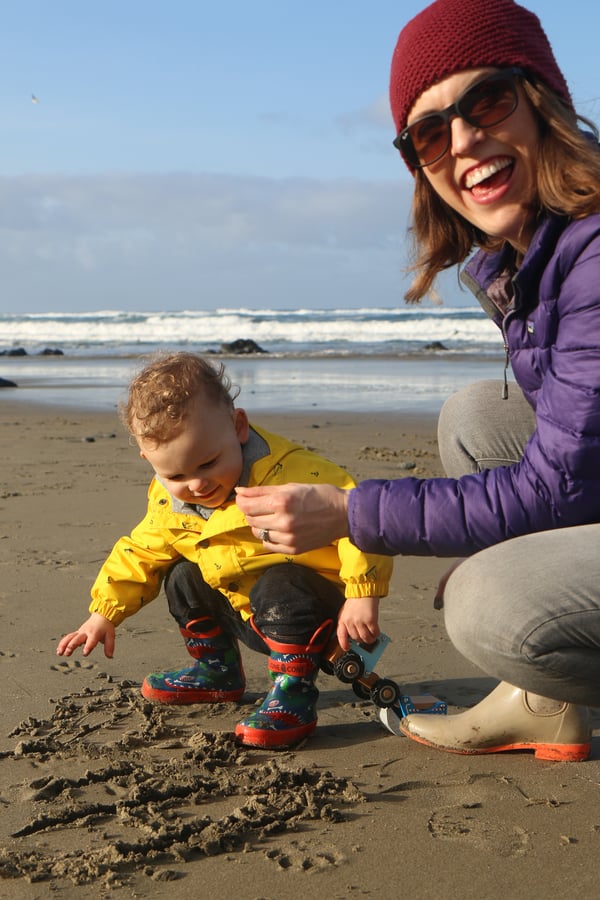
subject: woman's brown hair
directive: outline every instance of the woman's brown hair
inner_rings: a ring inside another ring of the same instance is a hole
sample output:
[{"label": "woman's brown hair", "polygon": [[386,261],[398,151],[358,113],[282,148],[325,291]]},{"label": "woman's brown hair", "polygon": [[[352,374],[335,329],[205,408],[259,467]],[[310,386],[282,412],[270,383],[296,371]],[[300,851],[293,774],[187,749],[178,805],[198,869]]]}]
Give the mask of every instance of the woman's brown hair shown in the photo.
[{"label": "woman's brown hair", "polygon": [[[523,88],[538,121],[540,136],[536,169],[537,177],[535,206],[538,217],[547,212],[579,219],[600,211],[600,152],[598,146],[598,130],[592,122],[579,115],[541,81],[529,76],[523,83]],[[413,223],[411,229],[416,257],[408,271],[414,273],[414,279],[405,295],[406,302],[413,303],[433,292],[433,283],[440,272],[463,262],[475,247],[490,251],[499,250],[504,240],[486,235],[457,213],[436,194],[421,169],[415,172],[415,187],[412,206]],[[591,132],[586,134],[578,126],[578,120]]]}]

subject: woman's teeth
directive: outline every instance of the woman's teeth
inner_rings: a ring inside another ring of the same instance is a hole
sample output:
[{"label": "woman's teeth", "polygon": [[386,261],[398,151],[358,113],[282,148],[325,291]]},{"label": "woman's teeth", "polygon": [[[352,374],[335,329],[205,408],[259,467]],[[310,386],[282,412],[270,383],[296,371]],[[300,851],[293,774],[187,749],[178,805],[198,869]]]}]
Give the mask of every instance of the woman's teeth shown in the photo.
[{"label": "woman's teeth", "polygon": [[470,189],[481,183],[512,164],[510,158],[503,158],[484,165],[472,170],[466,175],[465,182],[466,189]]}]

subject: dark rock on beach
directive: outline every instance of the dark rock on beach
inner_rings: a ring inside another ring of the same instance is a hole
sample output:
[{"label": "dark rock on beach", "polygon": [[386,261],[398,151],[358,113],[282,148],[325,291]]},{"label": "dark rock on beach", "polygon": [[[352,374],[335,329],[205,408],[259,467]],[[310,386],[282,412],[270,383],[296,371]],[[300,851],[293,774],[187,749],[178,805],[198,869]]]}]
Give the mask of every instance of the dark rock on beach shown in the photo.
[{"label": "dark rock on beach", "polygon": [[0,355],[14,357],[22,357],[27,355],[27,351],[22,346],[17,348],[12,348],[5,350],[0,351]]},{"label": "dark rock on beach", "polygon": [[221,344],[221,351],[227,353],[231,353],[240,355],[256,353],[264,353],[269,352],[261,348],[253,339],[239,339],[228,343],[226,342]]},{"label": "dark rock on beach", "polygon": [[434,341],[424,345],[421,349],[424,351],[442,351],[448,349],[442,342],[438,341]]},{"label": "dark rock on beach", "polygon": [[[0,356],[21,357],[27,356],[28,354],[27,350],[21,346],[17,348],[13,348],[2,350],[0,350]],[[60,348],[45,348],[36,355],[47,356],[61,356],[65,354]]]},{"label": "dark rock on beach", "polygon": [[17,387],[18,385],[14,382],[8,379],[2,378],[0,376],[0,388],[5,387]]}]

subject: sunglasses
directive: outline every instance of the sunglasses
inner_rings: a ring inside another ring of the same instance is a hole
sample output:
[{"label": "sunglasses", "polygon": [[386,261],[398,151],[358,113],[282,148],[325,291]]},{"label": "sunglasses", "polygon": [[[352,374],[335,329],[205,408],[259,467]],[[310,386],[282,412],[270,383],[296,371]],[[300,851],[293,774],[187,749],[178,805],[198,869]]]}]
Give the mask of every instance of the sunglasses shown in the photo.
[{"label": "sunglasses", "polygon": [[413,168],[423,168],[441,159],[451,146],[451,121],[456,115],[473,127],[485,129],[499,124],[511,115],[517,108],[519,99],[514,78],[525,76],[524,71],[517,67],[512,67],[487,76],[474,84],[461,95],[455,102],[444,110],[426,115],[418,119],[399,132],[393,143],[400,152],[408,165]]}]

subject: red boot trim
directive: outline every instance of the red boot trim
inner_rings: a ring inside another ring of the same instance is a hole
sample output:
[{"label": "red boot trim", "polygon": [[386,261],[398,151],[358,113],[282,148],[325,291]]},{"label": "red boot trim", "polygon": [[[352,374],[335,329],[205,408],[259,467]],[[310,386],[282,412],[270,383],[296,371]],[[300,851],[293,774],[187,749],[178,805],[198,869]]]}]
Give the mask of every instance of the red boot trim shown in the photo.
[{"label": "red boot trim", "polygon": [[207,622],[214,623],[214,620],[209,617],[204,617],[192,620],[186,624],[185,628],[180,628],[180,632],[186,637],[205,638],[213,638],[219,636],[223,633],[220,625],[215,625],[211,628],[207,630],[196,631],[191,629],[191,626],[197,625],[203,622]]},{"label": "red boot trim", "polygon": [[259,729],[255,727],[248,727],[239,722],[235,729],[235,735],[244,746],[274,749],[289,749],[297,744],[313,732],[317,723],[315,721],[294,728],[290,728],[283,731],[278,731],[274,729]]},{"label": "red boot trim", "polygon": [[[285,674],[297,677],[304,678],[311,676],[315,670],[315,664],[312,659],[306,656],[300,656],[297,658],[287,658],[284,660],[278,659],[271,656],[268,662],[268,668],[270,672],[277,674]],[[292,656],[294,650],[294,646],[286,645],[288,649],[286,656]]]},{"label": "red boot trim", "polygon": [[302,654],[317,654],[321,652],[328,642],[333,625],[333,620],[329,619],[324,621],[315,631],[308,644],[304,645],[278,642],[264,635],[255,623],[254,616],[250,618],[251,627],[265,642],[271,651],[285,654],[301,653]]},{"label": "red boot trim", "polygon": [[528,742],[517,742],[482,748],[464,749],[452,748],[430,742],[405,730],[400,722],[399,729],[404,735],[412,740],[425,746],[459,755],[483,755],[502,752],[515,751],[533,751],[536,759],[551,761],[578,762],[587,760],[591,754],[591,742],[576,744]]},{"label": "red boot trim", "polygon": [[239,701],[244,693],[244,688],[227,691],[223,690],[215,690],[185,689],[178,691],[170,690],[163,690],[153,687],[146,678],[141,686],[141,693],[146,699],[168,705],[182,705],[198,703],[213,703]]}]

